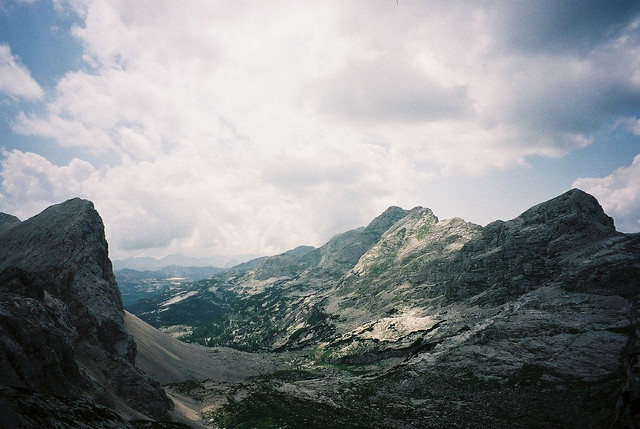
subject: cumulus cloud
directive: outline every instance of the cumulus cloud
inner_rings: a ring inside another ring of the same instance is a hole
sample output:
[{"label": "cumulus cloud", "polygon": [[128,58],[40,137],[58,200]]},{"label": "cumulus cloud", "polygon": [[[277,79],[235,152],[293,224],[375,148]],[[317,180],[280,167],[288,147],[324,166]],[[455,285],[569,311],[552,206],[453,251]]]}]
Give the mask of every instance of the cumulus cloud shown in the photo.
[{"label": "cumulus cloud", "polygon": [[44,98],[44,93],[41,87],[32,77],[28,69],[20,63],[19,59],[11,53],[10,45],[4,44],[0,44],[0,93],[4,93],[13,99],[17,99],[21,98],[29,100],[38,100]]},{"label": "cumulus cloud", "polygon": [[89,128],[82,122],[72,118],[64,118],[54,115],[50,115],[43,118],[35,116],[31,116],[20,113],[16,119],[12,126],[13,130],[18,133],[50,138],[56,141],[57,144],[64,147],[90,147],[100,152],[109,150],[113,146],[110,135],[104,130],[99,128]]},{"label": "cumulus cloud", "polygon": [[640,228],[640,155],[636,155],[631,165],[618,168],[611,174],[602,178],[579,178],[573,184],[574,187],[578,187],[595,196],[599,201],[607,213],[614,217],[617,229],[626,232],[637,232]]},{"label": "cumulus cloud", "polygon": [[193,1],[186,5],[167,0],[136,2],[93,0],[54,0],[58,8],[75,14],[80,22],[72,33],[82,45],[86,67],[62,76],[41,110],[20,112],[12,122],[14,132],[49,139],[95,164],[88,176],[76,176],[42,158],[32,169],[35,154],[5,152],[1,208],[27,211],[18,202],[23,194],[31,201],[76,192],[94,200],[103,215],[113,250],[120,255],[143,253],[272,253],[303,243],[320,244],[336,232],[365,223],[388,205],[425,200],[433,178],[451,175],[475,175],[525,164],[528,158],[538,156],[559,157],[590,144],[597,133],[612,123],[635,117],[640,106],[640,42],[637,37],[638,9],[623,2],[606,11],[551,2],[544,7],[532,3],[396,2],[232,2]]},{"label": "cumulus cloud", "polygon": [[329,114],[344,116],[346,120],[362,120],[378,123],[394,122],[399,121],[417,122],[464,118],[472,115],[474,103],[469,96],[467,86],[460,84],[448,87],[441,84],[404,58],[392,58],[387,55],[383,55],[375,59],[346,64],[344,68],[319,85],[321,107]]},{"label": "cumulus cloud", "polygon": [[0,201],[5,211],[12,213],[24,219],[34,215],[48,205],[80,195],[86,195],[85,188],[91,181],[96,172],[93,166],[87,162],[75,157],[67,166],[56,166],[38,154],[16,150],[10,151],[2,151],[3,159],[0,163],[0,174],[2,189],[0,196]]}]

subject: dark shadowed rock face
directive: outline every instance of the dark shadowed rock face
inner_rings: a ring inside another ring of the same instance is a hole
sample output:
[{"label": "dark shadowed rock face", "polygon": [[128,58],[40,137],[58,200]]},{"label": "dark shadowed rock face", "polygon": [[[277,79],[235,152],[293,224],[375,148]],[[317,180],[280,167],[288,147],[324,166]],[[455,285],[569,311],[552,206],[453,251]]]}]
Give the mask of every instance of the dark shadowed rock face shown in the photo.
[{"label": "dark shadowed rock face", "polygon": [[1,234],[5,231],[10,229],[16,225],[20,223],[20,220],[16,217],[15,216],[0,212],[0,234]]},{"label": "dark shadowed rock face", "polygon": [[0,386],[0,422],[7,428],[17,428],[34,429],[47,428],[100,429],[131,429],[135,427],[111,409],[100,405],[91,400],[56,396],[16,387]]},{"label": "dark shadowed rock face", "polygon": [[0,384],[71,398],[86,397],[127,414],[131,409],[152,418],[164,418],[172,405],[159,385],[134,367],[136,348],[132,338],[124,328],[122,303],[109,258],[102,220],[90,202],[76,198],[48,208],[38,215],[23,222],[17,222],[6,215],[0,217],[0,331]]}]

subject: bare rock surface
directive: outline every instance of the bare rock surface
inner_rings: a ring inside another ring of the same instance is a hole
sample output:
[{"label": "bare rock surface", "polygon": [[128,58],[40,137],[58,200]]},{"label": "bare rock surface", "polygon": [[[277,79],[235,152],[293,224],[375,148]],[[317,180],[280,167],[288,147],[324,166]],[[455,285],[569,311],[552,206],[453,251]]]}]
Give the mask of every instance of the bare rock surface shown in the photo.
[{"label": "bare rock surface", "polygon": [[[231,425],[245,423],[247,414],[283,424],[304,423],[305,410],[326,417],[326,425],[362,427],[640,427],[639,359],[640,353],[640,234],[620,234],[595,198],[575,188],[528,210],[515,219],[479,226],[457,218],[440,220],[428,209],[420,207],[407,211],[393,206],[366,227],[340,234],[323,246],[300,256],[289,254],[261,260],[137,304],[132,311],[155,326],[182,325],[187,328],[183,340],[210,345],[224,345],[251,351],[298,351],[307,357],[299,362],[300,372],[289,372],[256,387],[255,391],[226,405],[216,421]],[[296,403],[300,412],[288,415],[279,404]],[[281,410],[284,417],[263,411],[268,408]]]},{"label": "bare rock surface", "polygon": [[172,405],[159,384],[135,368],[136,345],[124,325],[122,303],[109,258],[102,220],[90,202],[76,198],[48,208],[38,215],[20,223],[5,215],[0,220],[0,384],[71,399],[84,398],[114,409],[125,417],[164,419]]},{"label": "bare rock surface", "polygon": [[4,233],[3,232],[8,230],[20,223],[20,219],[15,216],[8,214],[0,212],[0,234]]},{"label": "bare rock surface", "polygon": [[125,312],[125,324],[128,330],[133,336],[138,347],[138,352],[136,358],[136,366],[153,378],[163,384],[183,382],[194,379],[228,383],[241,381],[250,378],[288,368],[282,356],[271,354],[254,354],[223,347],[207,347],[196,344],[187,344],[177,340],[151,326],[130,313]]}]

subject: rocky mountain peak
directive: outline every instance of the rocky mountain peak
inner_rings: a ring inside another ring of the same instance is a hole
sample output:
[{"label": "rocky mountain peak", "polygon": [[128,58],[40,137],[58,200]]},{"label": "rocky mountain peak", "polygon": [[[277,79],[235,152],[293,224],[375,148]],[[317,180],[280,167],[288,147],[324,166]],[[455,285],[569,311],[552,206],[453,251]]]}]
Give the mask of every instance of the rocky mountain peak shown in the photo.
[{"label": "rocky mountain peak", "polygon": [[305,245],[301,245],[285,252],[283,253],[285,254],[294,256],[299,257],[303,256],[308,253],[316,249],[315,248],[314,246]]},{"label": "rocky mountain peak", "polygon": [[532,207],[519,216],[518,220],[522,221],[524,225],[539,224],[547,224],[553,226],[559,224],[563,224],[577,230],[586,228],[608,232],[614,232],[615,230],[613,219],[607,215],[595,197],[579,189],[574,188],[552,199]]},{"label": "rocky mountain peak", "polygon": [[3,232],[12,228],[16,225],[20,223],[20,219],[15,216],[1,212],[0,213],[0,234],[4,233]]},{"label": "rocky mountain peak", "polygon": [[93,318],[97,320],[122,320],[122,304],[110,261],[108,257],[108,247],[104,232],[104,224],[91,201],[75,198],[49,207],[39,214],[15,226],[4,234],[4,245],[0,250],[0,269],[11,266],[31,272],[36,271],[45,271],[74,273],[72,290],[50,290],[51,295],[58,296],[65,294],[79,299]]},{"label": "rocky mountain peak", "polygon": [[379,235],[381,235],[387,230],[395,223],[399,220],[405,217],[409,212],[397,206],[391,206],[383,212],[369,223],[366,228],[368,230],[374,232]]},{"label": "rocky mountain peak", "polygon": [[82,394],[110,407],[133,410],[155,418],[165,417],[170,404],[159,385],[134,368],[136,345],[124,326],[122,302],[112,269],[102,220],[90,201],[75,198],[46,209],[41,213],[0,232],[0,368],[0,383],[41,392],[74,396]]},{"label": "rocky mountain peak", "polygon": [[409,217],[420,218],[426,221],[435,223],[439,221],[438,217],[434,214],[432,210],[428,208],[420,206],[416,206],[409,211],[407,218]]},{"label": "rocky mountain peak", "polygon": [[[392,206],[366,227],[347,231],[300,258],[278,256],[265,259],[264,267],[277,267],[257,281],[251,269],[213,278],[142,301],[131,310],[158,326],[187,325],[194,329],[184,339],[208,345],[226,345],[250,351],[294,352],[303,357],[305,373],[284,378],[266,388],[260,387],[243,400],[222,408],[239,419],[265,412],[264,398],[282,403],[264,421],[282,417],[282,411],[304,403],[313,419],[329,400],[338,406],[324,412],[333,419],[341,413],[363,412],[322,427],[607,427],[640,427],[638,411],[640,344],[639,339],[640,234],[617,233],[595,198],[579,190],[572,190],[532,208],[511,221],[496,221],[484,227],[456,218],[438,220],[429,209],[417,207],[407,211]],[[285,382],[288,396],[275,398]],[[309,403],[310,391],[323,402]],[[211,323],[209,313],[219,318]],[[204,316],[197,320],[195,310]]]}]

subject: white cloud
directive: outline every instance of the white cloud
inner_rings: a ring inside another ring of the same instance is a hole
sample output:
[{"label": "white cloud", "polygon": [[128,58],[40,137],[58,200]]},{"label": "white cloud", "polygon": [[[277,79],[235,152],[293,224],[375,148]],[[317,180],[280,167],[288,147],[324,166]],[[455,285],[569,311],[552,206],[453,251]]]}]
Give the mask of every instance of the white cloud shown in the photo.
[{"label": "white cloud", "polygon": [[320,108],[327,113],[345,117],[347,121],[360,120],[376,123],[384,123],[400,121],[419,122],[427,121],[431,122],[444,119],[457,119],[473,116],[474,103],[468,94],[468,88],[463,85],[444,86],[420,70],[418,66],[405,58],[382,55],[372,60],[352,62],[318,86],[320,94]]},{"label": "white cloud", "polygon": [[636,232],[640,231],[640,155],[636,155],[631,165],[619,168],[609,175],[602,178],[579,178],[573,184],[574,187],[580,188],[596,197],[602,205],[606,212],[616,220],[616,225],[617,229],[625,232]]},{"label": "white cloud", "polygon": [[12,129],[17,133],[33,135],[50,138],[56,141],[57,144],[63,147],[90,147],[99,152],[103,152],[113,148],[112,139],[106,131],[100,128],[88,128],[83,122],[70,118],[65,118],[55,115],[50,115],[43,118],[35,116],[31,116],[20,113],[12,125]]},{"label": "white cloud", "polygon": [[[431,178],[446,175],[472,175],[522,165],[532,156],[558,157],[592,143],[593,135],[609,122],[632,116],[640,105],[640,46],[623,15],[612,14],[604,25],[594,27],[597,37],[582,32],[579,21],[567,40],[586,40],[575,52],[561,34],[529,34],[527,29],[505,25],[515,12],[507,7],[465,3],[381,2],[232,2],[191,1],[187,5],[169,1],[149,1],[57,0],[53,3],[76,14],[82,22],[72,32],[82,44],[87,69],[67,73],[57,84],[42,113],[26,112],[16,116],[12,127],[17,133],[48,138],[94,163],[95,171],[82,180],[60,179],[60,167],[52,165],[30,173],[21,166],[34,154],[22,154],[3,164],[3,177],[22,178],[3,192],[2,208],[20,208],[20,193],[31,188],[34,202],[55,185],[65,192],[75,190],[94,200],[104,218],[115,253],[271,253],[305,242],[318,245],[338,231],[364,223],[388,204],[426,200]],[[37,179],[46,173],[57,180]]]},{"label": "white cloud", "polygon": [[[142,251],[159,255],[179,251],[196,255],[224,251],[235,255],[253,248],[265,253],[274,253],[310,240],[316,245],[335,232],[357,225],[376,205],[369,196],[385,186],[357,174],[354,182],[348,177],[327,184],[320,178],[293,191],[288,184],[289,178],[274,177],[266,178],[241,170],[221,170],[216,164],[214,151],[195,153],[183,152],[157,158],[153,163],[126,161],[120,166],[99,171],[86,162],[75,158],[68,166],[56,166],[37,154],[14,151],[3,153],[1,209],[25,219],[51,204],[76,196],[92,199],[104,219],[112,253],[123,255]],[[354,209],[346,216],[335,209],[340,206]]]},{"label": "white cloud", "polygon": [[35,153],[23,152],[17,150],[9,151],[2,151],[3,159],[0,163],[0,174],[2,189],[0,196],[0,202],[4,211],[14,214],[23,219],[33,216],[47,206],[76,196],[83,196],[87,194],[86,187],[93,179],[96,173],[94,167],[88,162],[75,158],[66,166],[55,166],[45,158]]},{"label": "white cloud", "polygon": [[629,118],[626,118],[621,121],[621,124],[625,126],[627,130],[637,136],[640,136],[640,119],[633,117]]},{"label": "white cloud", "polygon": [[29,100],[38,100],[44,98],[44,92],[40,86],[31,76],[30,72],[25,66],[21,64],[18,58],[11,54],[10,46],[5,44],[0,44],[0,93],[4,93],[15,99],[22,98]]}]

